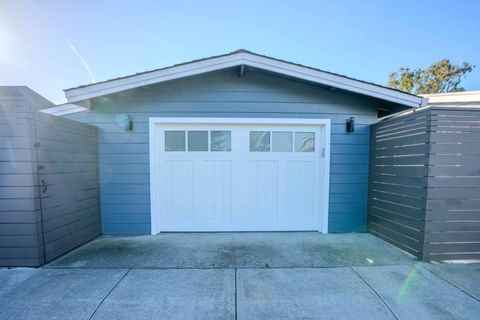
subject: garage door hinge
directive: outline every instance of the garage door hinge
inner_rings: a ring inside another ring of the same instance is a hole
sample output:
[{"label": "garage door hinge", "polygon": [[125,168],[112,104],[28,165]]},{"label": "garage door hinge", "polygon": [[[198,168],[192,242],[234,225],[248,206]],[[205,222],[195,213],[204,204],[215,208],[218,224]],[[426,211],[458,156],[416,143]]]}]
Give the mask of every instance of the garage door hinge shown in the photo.
[{"label": "garage door hinge", "polygon": [[322,148],[322,157],[325,158],[326,153],[326,149],[324,148]]}]

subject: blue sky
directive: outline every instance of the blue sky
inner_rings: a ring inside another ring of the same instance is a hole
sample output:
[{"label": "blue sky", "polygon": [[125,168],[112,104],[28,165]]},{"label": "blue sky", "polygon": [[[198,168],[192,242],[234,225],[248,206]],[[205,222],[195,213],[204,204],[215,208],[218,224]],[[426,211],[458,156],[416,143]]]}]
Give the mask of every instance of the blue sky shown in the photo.
[{"label": "blue sky", "polygon": [[0,85],[27,85],[57,104],[65,101],[62,89],[79,85],[170,65],[198,58],[225,53],[241,48],[364,80],[385,85],[389,73],[402,66],[425,67],[443,58],[448,58],[457,63],[467,61],[478,66],[462,84],[468,90],[480,90],[480,1],[367,1],[300,1],[264,1],[260,0],[214,1],[205,0],[201,1],[57,0],[0,0]]}]

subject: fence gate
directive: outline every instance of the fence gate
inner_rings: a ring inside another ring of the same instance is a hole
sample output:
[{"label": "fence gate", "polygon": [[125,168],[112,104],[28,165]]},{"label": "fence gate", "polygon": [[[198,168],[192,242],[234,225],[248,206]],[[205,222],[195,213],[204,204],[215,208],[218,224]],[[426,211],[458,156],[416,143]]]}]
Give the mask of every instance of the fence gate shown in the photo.
[{"label": "fence gate", "polygon": [[100,226],[99,222],[98,183],[98,166],[97,162],[98,152],[98,141],[96,128],[69,120],[41,113],[36,113],[35,130],[36,140],[35,145],[37,160],[39,193],[40,197],[41,219],[45,260],[47,262],[99,235]]}]

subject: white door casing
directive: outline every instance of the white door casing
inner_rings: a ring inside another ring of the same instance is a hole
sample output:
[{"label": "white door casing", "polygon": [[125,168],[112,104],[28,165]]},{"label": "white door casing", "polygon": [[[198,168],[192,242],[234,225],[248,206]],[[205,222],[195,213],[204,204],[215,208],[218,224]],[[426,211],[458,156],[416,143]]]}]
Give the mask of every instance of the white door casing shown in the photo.
[{"label": "white door casing", "polygon": [[[151,234],[169,231],[281,231],[316,230],[324,233],[328,233],[328,215],[330,148],[330,119],[226,118],[169,118],[150,118],[149,129],[150,163]],[[294,139],[310,132],[315,132],[314,152],[274,152],[272,143],[269,152],[250,152],[250,136],[252,131],[266,133],[272,139],[284,134]],[[212,137],[212,131],[229,131],[231,136],[231,151],[225,152],[201,151],[188,151],[188,136],[191,131],[199,131],[208,132],[210,144]],[[174,132],[185,132],[185,151],[165,151],[165,131],[169,133]]]}]

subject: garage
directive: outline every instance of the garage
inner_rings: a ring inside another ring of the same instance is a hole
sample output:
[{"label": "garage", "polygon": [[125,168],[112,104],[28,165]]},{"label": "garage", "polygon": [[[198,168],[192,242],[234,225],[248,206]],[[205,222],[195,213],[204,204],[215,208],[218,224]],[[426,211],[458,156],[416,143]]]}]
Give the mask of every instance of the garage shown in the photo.
[{"label": "garage", "polygon": [[152,233],[191,231],[203,232],[212,231],[288,231],[313,230],[326,232],[328,205],[329,120],[312,119],[242,119],[150,118]]},{"label": "garage", "polygon": [[329,72],[242,50],[65,90],[68,103],[50,109],[51,113],[98,127],[99,181],[101,216],[101,233],[111,235],[142,235],[162,232],[255,231],[278,231],[363,232],[367,230],[367,200],[370,142],[369,125],[377,121],[379,110],[384,114],[420,107],[427,102],[423,98]]}]

